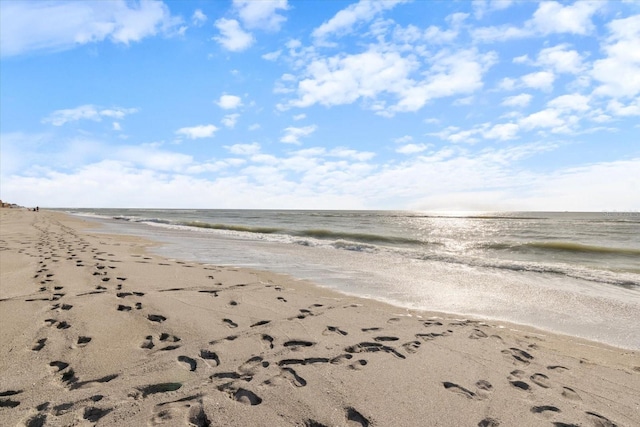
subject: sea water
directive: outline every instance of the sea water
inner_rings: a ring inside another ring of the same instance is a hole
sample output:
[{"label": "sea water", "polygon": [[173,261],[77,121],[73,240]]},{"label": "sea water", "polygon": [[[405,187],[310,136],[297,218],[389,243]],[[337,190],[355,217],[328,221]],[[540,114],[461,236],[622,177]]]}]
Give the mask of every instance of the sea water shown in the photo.
[{"label": "sea water", "polygon": [[627,348],[640,349],[640,212],[563,213],[554,212],[464,213],[385,211],[195,210],[129,209],[77,209],[70,212],[100,221],[105,231],[138,235],[165,243],[152,251],[164,256],[219,265],[247,267],[283,273],[349,294],[385,301],[401,307],[477,316],[534,326]]}]

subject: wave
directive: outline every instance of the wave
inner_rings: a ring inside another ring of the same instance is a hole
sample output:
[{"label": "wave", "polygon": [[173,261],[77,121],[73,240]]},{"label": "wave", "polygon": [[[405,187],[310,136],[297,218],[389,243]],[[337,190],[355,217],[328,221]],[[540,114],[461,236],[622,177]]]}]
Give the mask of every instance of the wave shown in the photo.
[{"label": "wave", "polygon": [[220,230],[234,231],[251,233],[270,234],[278,233],[282,233],[286,230],[280,228],[268,227],[255,227],[240,225],[214,224],[196,221],[190,221],[188,222],[178,222],[175,224],[191,227]]},{"label": "wave", "polygon": [[428,243],[420,240],[402,237],[381,235],[362,233],[354,233],[328,230],[324,229],[308,229],[310,230],[295,231],[291,234],[302,237],[309,237],[318,239],[343,240],[350,240],[358,242],[369,243],[405,244],[406,245],[420,245]]},{"label": "wave", "polygon": [[[422,245],[428,243],[420,240],[402,237],[362,233],[356,233],[319,229],[291,230],[283,228],[258,226],[253,226],[230,224],[217,224],[198,221],[180,221],[172,222],[164,220],[142,219],[135,219],[135,222],[150,222],[164,224],[171,224],[198,228],[241,232],[261,234],[280,234],[294,237],[311,238],[322,240],[330,240],[338,242],[347,240],[355,243],[413,245]],[[121,217],[120,219],[132,220],[127,218]]]},{"label": "wave", "polygon": [[517,243],[497,243],[483,244],[484,248],[491,249],[504,250],[529,251],[532,249],[552,251],[591,254],[604,254],[617,255],[640,256],[640,249],[630,248],[620,248],[592,245],[588,245],[572,242],[555,241],[545,242],[537,242]]},{"label": "wave", "polygon": [[547,274],[554,274],[594,282],[604,283],[619,286],[628,289],[640,289],[640,279],[637,279],[635,274],[629,273],[617,273],[600,270],[592,270],[581,267],[576,267],[560,263],[556,264],[545,264],[521,261],[523,262],[471,257],[464,257],[441,254],[422,254],[416,258],[426,261],[434,261],[465,265],[473,267],[490,268],[520,272],[527,272]]}]

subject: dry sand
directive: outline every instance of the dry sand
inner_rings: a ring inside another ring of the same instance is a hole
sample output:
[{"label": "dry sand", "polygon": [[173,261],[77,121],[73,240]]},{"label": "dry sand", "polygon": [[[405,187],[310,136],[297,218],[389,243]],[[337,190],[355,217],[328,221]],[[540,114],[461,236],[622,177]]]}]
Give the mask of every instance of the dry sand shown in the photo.
[{"label": "dry sand", "polygon": [[142,426],[147,425],[196,426],[640,426],[640,353],[499,322],[455,318],[443,314],[417,312],[339,294],[280,275],[166,259],[148,254],[145,249],[154,243],[135,238],[94,233],[83,220],[54,212],[2,209],[0,252],[0,426],[40,426]]}]

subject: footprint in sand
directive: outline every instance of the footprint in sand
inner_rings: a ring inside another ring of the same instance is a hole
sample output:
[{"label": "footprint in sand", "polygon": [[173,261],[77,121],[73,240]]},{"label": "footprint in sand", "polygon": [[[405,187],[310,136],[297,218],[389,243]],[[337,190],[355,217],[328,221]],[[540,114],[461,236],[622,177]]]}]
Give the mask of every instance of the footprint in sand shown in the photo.
[{"label": "footprint in sand", "polygon": [[470,339],[476,339],[487,338],[488,336],[486,333],[479,329],[473,329],[470,335],[469,336]]},{"label": "footprint in sand", "polygon": [[220,360],[218,355],[214,352],[205,349],[201,349],[203,350],[200,350],[200,357],[205,360],[207,361],[211,361],[214,368],[220,365]]},{"label": "footprint in sand", "polygon": [[285,368],[281,368],[282,373],[281,374],[284,378],[290,381],[294,386],[299,387],[304,387],[307,385],[307,381],[303,378],[297,374],[297,373],[294,369],[287,367],[283,367]]},{"label": "footprint in sand", "polygon": [[366,427],[370,426],[370,420],[352,407],[345,408],[347,421],[349,425],[358,425],[362,427]]},{"label": "footprint in sand", "polygon": [[226,318],[224,320],[223,318],[223,323],[224,323],[230,328],[237,328],[238,326],[239,325],[230,319]]},{"label": "footprint in sand", "polygon": [[37,352],[43,349],[48,338],[41,338],[43,339],[39,339],[35,345],[33,346],[31,350]]},{"label": "footprint in sand", "polygon": [[501,424],[498,420],[489,417],[482,420],[478,423],[478,427],[497,427]]},{"label": "footprint in sand", "polygon": [[219,386],[217,390],[224,392],[231,398],[243,404],[253,406],[258,405],[262,403],[262,399],[257,395],[251,391],[243,388],[236,388],[228,384],[224,384],[226,385]]},{"label": "footprint in sand", "polygon": [[542,406],[535,406],[531,408],[531,412],[537,414],[546,414],[550,412],[557,413],[561,412],[562,411],[558,408],[554,406],[548,405],[544,405]]},{"label": "footprint in sand", "polygon": [[482,400],[487,398],[489,392],[493,391],[493,386],[489,382],[485,380],[480,380],[475,383],[477,391],[478,392],[474,392],[466,388],[455,383],[449,382],[443,382],[444,388],[453,392],[461,395],[469,399],[478,400]]},{"label": "footprint in sand", "polygon": [[586,414],[595,427],[616,427],[617,424],[612,421],[609,419],[599,414],[593,412],[587,411]]},{"label": "footprint in sand", "polygon": [[168,319],[164,316],[156,314],[149,314],[147,317],[149,321],[161,323],[167,320]]},{"label": "footprint in sand", "polygon": [[421,345],[421,341],[411,341],[402,345],[403,348],[409,353],[416,353]]},{"label": "footprint in sand", "polygon": [[91,337],[83,336],[79,336],[77,340],[77,344],[79,347],[83,347],[87,345],[92,339]]},{"label": "footprint in sand", "polygon": [[514,381],[510,381],[510,384],[514,387],[524,391],[526,391],[530,390],[531,387],[526,382],[518,380]]},{"label": "footprint in sand", "polygon": [[545,388],[550,388],[551,384],[550,385],[549,377],[543,374],[539,373],[536,373],[532,375],[531,374],[530,378],[532,382],[533,382],[539,386]]},{"label": "footprint in sand", "polygon": [[155,345],[153,342],[153,336],[149,335],[150,336],[146,336],[144,341],[143,342],[140,346],[141,348],[146,349],[152,349],[156,346]]},{"label": "footprint in sand", "polygon": [[533,358],[533,356],[525,351],[514,347],[508,349],[502,350],[501,353],[507,356],[509,356],[514,360],[527,366]]},{"label": "footprint in sand", "polygon": [[269,320],[261,320],[263,321],[259,321],[249,326],[251,327],[251,328],[268,324],[272,321]]},{"label": "footprint in sand", "polygon": [[406,357],[393,348],[379,343],[367,342],[364,342],[345,348],[346,353],[376,352],[384,352],[389,353],[401,359],[405,359]]},{"label": "footprint in sand", "polygon": [[263,360],[262,356],[254,356],[242,364],[238,369],[239,372],[250,375],[254,375],[257,369],[261,367],[265,368],[269,366],[269,362]]},{"label": "footprint in sand", "polygon": [[301,348],[310,347],[316,344],[316,343],[308,341],[300,340],[291,340],[284,343],[283,346],[295,351],[301,349]]},{"label": "footprint in sand", "polygon": [[349,369],[354,370],[360,370],[365,367],[368,363],[368,361],[364,359],[360,359],[355,362],[349,365],[348,366]]},{"label": "footprint in sand", "polygon": [[181,355],[182,356],[178,356],[177,360],[185,365],[191,372],[195,371],[197,367],[197,363],[195,359],[192,358],[187,356]]},{"label": "footprint in sand", "polygon": [[379,337],[374,337],[374,341],[379,342],[391,342],[399,340],[399,338],[398,337],[388,336],[377,336]]},{"label": "footprint in sand", "polygon": [[326,335],[326,332],[331,332],[339,334],[345,336],[349,334],[345,331],[335,326],[327,326],[327,330],[326,328],[325,333]]},{"label": "footprint in sand", "polygon": [[274,347],[273,341],[274,343],[274,338],[271,336],[266,334],[262,334],[261,338],[263,343],[270,349],[273,349]]},{"label": "footprint in sand", "polygon": [[562,394],[562,396],[571,400],[582,400],[578,393],[574,390],[571,388],[567,387],[563,387]]}]

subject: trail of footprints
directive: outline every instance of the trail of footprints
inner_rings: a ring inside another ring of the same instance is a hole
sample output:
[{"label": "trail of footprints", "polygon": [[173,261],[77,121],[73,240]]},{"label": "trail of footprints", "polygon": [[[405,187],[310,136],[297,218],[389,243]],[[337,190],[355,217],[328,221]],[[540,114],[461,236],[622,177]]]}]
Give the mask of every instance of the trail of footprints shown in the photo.
[{"label": "trail of footprints", "polygon": [[[418,352],[425,343],[450,336],[458,329],[466,332],[472,340],[494,338],[501,342],[502,338],[496,335],[489,337],[480,322],[466,320],[444,324],[439,320],[420,320],[422,331],[415,333],[413,339],[403,342],[397,337],[383,334],[383,326],[362,327],[358,334],[367,334],[371,338],[345,346],[339,354],[301,357],[288,357],[300,351],[314,349],[317,343],[302,339],[280,340],[261,331],[261,327],[275,321],[303,321],[309,317],[321,315],[328,308],[319,303],[298,310],[298,314],[279,320],[262,320],[243,326],[231,318],[222,318],[220,323],[239,333],[214,340],[196,354],[178,354],[175,362],[190,372],[206,369],[216,369],[208,378],[217,391],[244,405],[255,406],[264,403],[259,394],[260,387],[290,384],[295,387],[306,387],[309,383],[296,369],[306,365],[323,366],[332,369],[339,367],[355,370],[366,369],[368,356],[392,357],[402,360]],[[43,320],[49,331],[68,330],[73,327],[63,315],[73,309],[73,305],[64,302],[64,286],[55,281],[55,264],[67,261],[78,267],[88,267],[93,261],[93,275],[98,283],[93,290],[77,294],[83,296],[109,292],[111,286],[117,301],[113,310],[128,315],[139,313],[154,325],[160,325],[168,319],[160,313],[140,313],[143,309],[143,292],[123,289],[126,278],[109,274],[115,269],[113,255],[98,251],[61,224],[62,233],[57,234],[47,224],[35,226],[42,232],[36,247],[38,254],[27,254],[39,258],[38,269],[33,276],[42,297],[29,298],[25,301],[52,301],[50,311],[57,314]],[[547,366],[547,372],[526,372],[535,359],[532,346],[527,351],[514,346],[501,349],[501,354],[517,368],[510,371],[505,379],[515,392],[529,393],[534,387],[557,389],[559,395],[569,401],[578,401],[582,398],[572,387],[556,383],[553,378],[568,369],[562,366]],[[25,421],[26,426],[44,426],[48,416],[59,416],[73,410],[79,410],[83,419],[95,423],[115,409],[99,406],[102,395],[94,395],[88,400],[51,406],[48,401],[37,406],[37,413]],[[217,345],[243,337],[257,336],[262,344],[262,351],[230,371],[215,349]],[[151,423],[160,424],[172,419],[171,412],[176,403],[191,402],[186,422],[198,426],[210,426],[211,422],[203,408],[201,394],[175,400],[157,403]],[[82,381],[69,364],[59,359],[49,362],[49,368],[63,387],[71,391],[92,384],[108,383],[118,378],[118,374]],[[495,387],[486,380],[478,379],[472,386],[444,380],[441,387],[465,399],[488,400]],[[140,348],[151,353],[179,350],[182,345],[181,338],[167,332],[161,332],[156,335],[148,335],[141,341]],[[144,385],[137,388],[130,396],[143,398],[179,390],[183,384],[175,382]],[[19,407],[21,390],[0,390],[0,409]],[[561,405],[551,404],[531,406],[531,412],[547,419],[562,416]],[[345,407],[345,419],[361,426],[371,426],[373,421],[352,407]],[[214,282],[215,288],[195,289],[218,299],[227,290],[249,286],[245,284],[225,286],[220,282]],[[584,414],[594,425],[613,426],[617,424],[602,415],[589,411]],[[72,334],[71,348],[81,348],[92,344],[92,337]],[[348,337],[350,332],[334,325],[328,325],[322,334]],[[39,352],[45,348],[50,336],[36,338],[30,351]],[[480,427],[493,427],[501,425],[498,419],[488,417],[478,422]],[[321,427],[323,423],[308,418],[303,425]],[[158,292],[194,291],[177,287],[164,289]],[[133,255],[141,263],[150,263],[152,258]],[[559,427],[578,425],[556,421],[552,424]],[[276,303],[289,303],[285,297],[276,296]],[[258,386],[249,386],[256,377],[262,378]],[[401,318],[390,318],[388,324],[400,323]],[[277,292],[282,291],[282,287],[266,284]],[[228,307],[238,306],[238,301],[230,300]],[[83,258],[93,253],[91,262]],[[273,361],[266,360],[265,356],[273,356]],[[187,269],[193,266],[179,262]],[[212,274],[209,279],[216,281]]]}]

